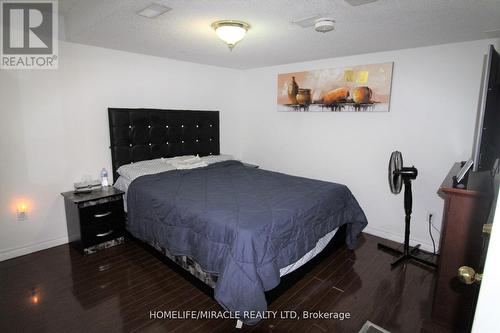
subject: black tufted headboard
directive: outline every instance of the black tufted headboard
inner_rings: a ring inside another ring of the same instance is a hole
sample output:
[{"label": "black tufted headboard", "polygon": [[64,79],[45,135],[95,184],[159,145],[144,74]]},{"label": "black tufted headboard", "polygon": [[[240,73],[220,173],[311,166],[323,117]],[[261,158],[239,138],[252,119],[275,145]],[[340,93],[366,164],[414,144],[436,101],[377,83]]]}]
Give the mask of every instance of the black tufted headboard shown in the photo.
[{"label": "black tufted headboard", "polygon": [[182,155],[216,155],[220,153],[219,136],[219,111],[211,111],[166,110],[158,109],[136,109],[108,108],[110,136],[110,144],[113,172],[113,182],[118,178],[117,169],[122,165],[145,160],[163,157],[170,157]]}]

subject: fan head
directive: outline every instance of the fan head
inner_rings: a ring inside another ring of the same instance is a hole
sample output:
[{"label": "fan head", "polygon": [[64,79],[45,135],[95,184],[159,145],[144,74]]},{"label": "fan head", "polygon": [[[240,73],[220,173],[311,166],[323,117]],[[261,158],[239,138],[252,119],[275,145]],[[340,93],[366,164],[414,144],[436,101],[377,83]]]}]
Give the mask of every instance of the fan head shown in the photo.
[{"label": "fan head", "polygon": [[388,172],[388,176],[390,188],[392,193],[397,194],[401,192],[403,182],[401,173],[403,166],[403,161],[401,152],[397,151],[393,151],[391,155],[389,163]]}]

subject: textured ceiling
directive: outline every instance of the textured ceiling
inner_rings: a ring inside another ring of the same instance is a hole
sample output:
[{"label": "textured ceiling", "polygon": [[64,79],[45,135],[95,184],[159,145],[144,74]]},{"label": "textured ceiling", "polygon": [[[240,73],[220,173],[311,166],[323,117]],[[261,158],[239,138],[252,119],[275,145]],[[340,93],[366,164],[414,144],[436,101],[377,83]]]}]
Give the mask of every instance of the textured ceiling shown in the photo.
[{"label": "textured ceiling", "polygon": [[[352,7],[343,0],[160,0],[173,10],[153,20],[141,17],[135,14],[155,0],[59,0],[60,13],[65,16],[65,34],[68,41],[212,65],[243,69],[349,55],[487,38],[493,36],[484,32],[500,30],[500,0],[382,0],[359,7]],[[243,41],[231,52],[216,36],[209,24],[218,19],[235,19],[247,21],[252,27]],[[336,20],[336,31],[323,34],[291,24],[291,21],[317,14],[327,14]]]}]

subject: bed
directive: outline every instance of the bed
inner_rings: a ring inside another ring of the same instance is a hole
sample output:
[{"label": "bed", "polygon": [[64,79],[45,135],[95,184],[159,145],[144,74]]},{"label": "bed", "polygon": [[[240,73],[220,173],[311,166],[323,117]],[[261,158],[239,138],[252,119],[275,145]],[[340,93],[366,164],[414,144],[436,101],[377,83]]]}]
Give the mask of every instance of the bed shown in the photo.
[{"label": "bed", "polygon": [[[322,250],[341,226],[345,225],[347,247],[354,248],[359,234],[367,224],[366,218],[353,195],[345,185],[315,180],[249,167],[236,160],[225,160],[194,169],[165,171],[141,176],[132,181],[127,187],[127,230],[135,237],[151,245],[209,286],[214,288],[214,297],[223,308],[232,312],[246,324],[256,324],[260,317],[247,315],[268,309],[264,293],[280,284],[280,277],[298,268]],[[109,109],[110,138],[114,180],[118,179],[118,168],[129,163],[186,155],[213,156],[219,155],[219,115],[217,111],[193,111],[142,109]]]}]

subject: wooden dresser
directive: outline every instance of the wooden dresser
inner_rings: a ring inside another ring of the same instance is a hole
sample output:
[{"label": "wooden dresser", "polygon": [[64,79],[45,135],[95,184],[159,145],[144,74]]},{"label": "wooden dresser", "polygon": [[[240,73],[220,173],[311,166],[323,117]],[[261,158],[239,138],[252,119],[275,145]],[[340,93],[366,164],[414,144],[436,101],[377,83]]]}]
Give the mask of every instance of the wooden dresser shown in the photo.
[{"label": "wooden dresser", "polygon": [[467,285],[461,282],[457,273],[458,268],[465,265],[474,268],[478,267],[482,250],[482,227],[487,221],[491,199],[491,176],[488,172],[480,173],[470,173],[466,188],[461,189],[453,187],[453,177],[460,171],[461,163],[455,163],[440,187],[439,194],[445,199],[440,245],[440,252],[432,313],[433,320],[451,329],[455,332],[469,331],[472,324],[478,290],[478,284]]}]

